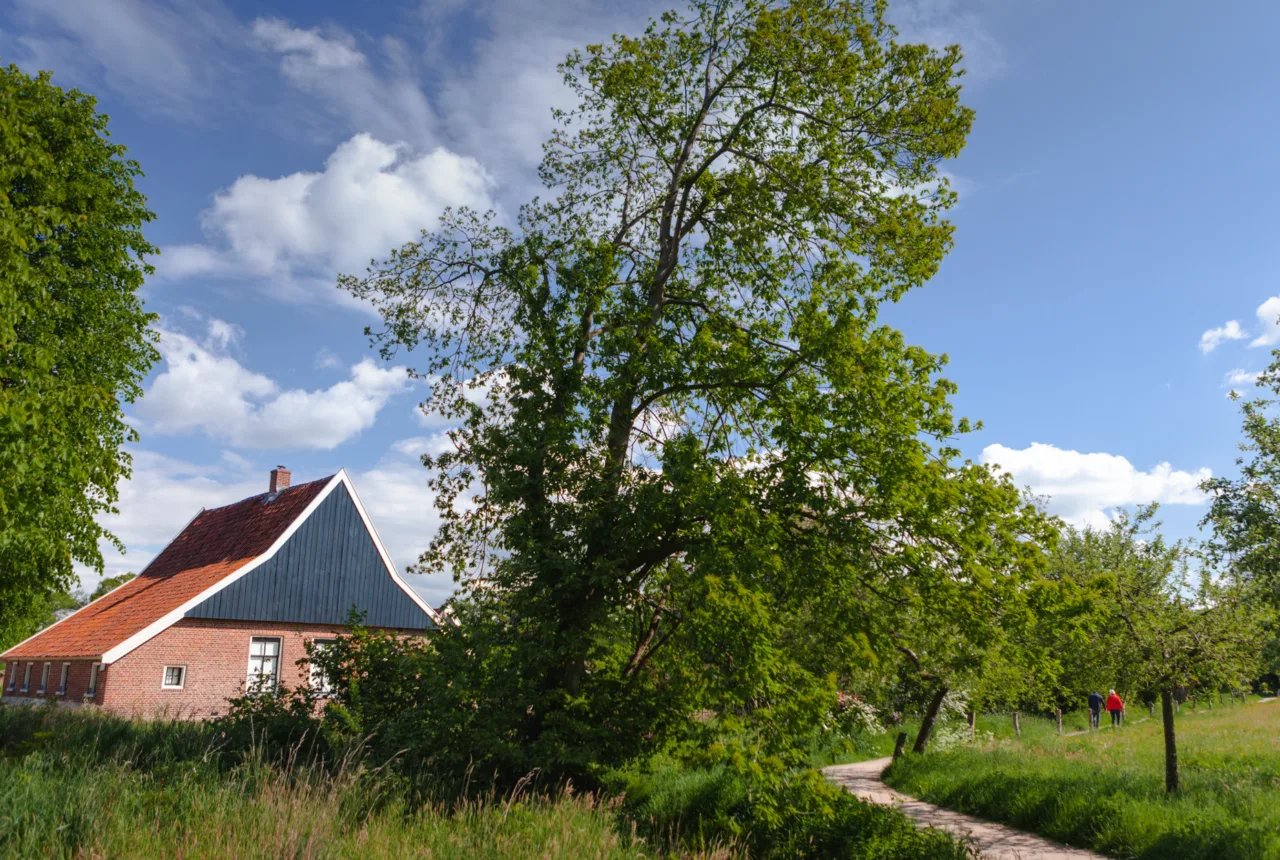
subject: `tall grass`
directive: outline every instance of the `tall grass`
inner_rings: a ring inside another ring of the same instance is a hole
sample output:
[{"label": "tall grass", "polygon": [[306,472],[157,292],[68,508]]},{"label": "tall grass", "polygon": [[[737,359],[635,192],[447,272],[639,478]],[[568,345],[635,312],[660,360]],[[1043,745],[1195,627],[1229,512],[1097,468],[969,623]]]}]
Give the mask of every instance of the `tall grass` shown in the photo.
[{"label": "tall grass", "polygon": [[[219,752],[218,739],[205,725],[167,722],[135,724],[87,711],[73,713],[27,708],[0,708],[0,857],[246,857],[342,858],[386,857],[639,858],[653,855],[640,837],[617,826],[617,811],[591,796],[577,796],[567,790],[555,795],[493,797],[408,809],[395,780],[354,765],[334,773],[303,764],[276,767],[251,754],[233,760]],[[724,848],[690,856],[729,857],[733,852]]]},{"label": "tall grass", "polygon": [[1163,784],[1163,745],[1159,719],[1150,719],[1142,708],[1131,712],[1127,726],[1059,738],[1051,721],[1026,721],[1020,741],[1003,734],[981,744],[903,758],[889,769],[885,779],[896,788],[933,803],[1009,823],[1058,840],[1119,857],[1170,860],[1280,858],[1280,704],[1270,703],[1212,709],[1183,707],[1177,721],[1182,789],[1176,797],[1166,797]]}]

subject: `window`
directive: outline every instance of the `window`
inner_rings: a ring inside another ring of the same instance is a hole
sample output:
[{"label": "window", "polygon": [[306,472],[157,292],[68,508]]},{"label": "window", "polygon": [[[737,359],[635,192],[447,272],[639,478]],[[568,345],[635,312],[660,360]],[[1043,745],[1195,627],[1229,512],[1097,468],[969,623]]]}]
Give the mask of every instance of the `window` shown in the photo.
[{"label": "window", "polygon": [[19,669],[19,664],[15,662],[11,664],[11,670],[9,675],[9,679],[7,687],[8,691],[12,692],[15,688]]},{"label": "window", "polygon": [[175,666],[165,665],[162,678],[162,689],[183,689],[185,685],[185,680],[186,666]]},{"label": "window", "polygon": [[38,693],[43,694],[47,692],[48,681],[49,677],[51,664],[47,662],[43,664],[41,680]]},{"label": "window", "polygon": [[86,697],[94,697],[96,694],[96,688],[101,664],[95,662],[91,667],[90,676],[86,693]]},{"label": "window", "polygon": [[322,654],[334,645],[334,640],[316,639],[312,641],[312,655],[313,661],[310,666],[310,684],[312,689],[321,695],[331,695],[333,691],[332,684],[323,668],[314,662],[314,658]]},{"label": "window", "polygon": [[62,663],[59,685],[56,692],[57,695],[65,695],[66,693],[68,679],[69,675],[70,663]]},{"label": "window", "polygon": [[272,637],[252,637],[249,659],[247,684],[250,690],[273,690],[278,682],[281,639]]},{"label": "window", "polygon": [[33,664],[34,663],[28,662],[26,666],[23,683],[21,688],[21,692],[28,692],[30,687],[30,683]]}]

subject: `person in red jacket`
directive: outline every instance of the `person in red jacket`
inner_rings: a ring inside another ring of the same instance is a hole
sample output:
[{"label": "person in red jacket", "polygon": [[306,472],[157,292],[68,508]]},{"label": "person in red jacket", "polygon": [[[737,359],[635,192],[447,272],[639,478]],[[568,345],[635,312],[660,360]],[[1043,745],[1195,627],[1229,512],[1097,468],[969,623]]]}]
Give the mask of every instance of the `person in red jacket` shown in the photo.
[{"label": "person in red jacket", "polygon": [[1123,702],[1114,689],[1111,689],[1105,703],[1106,708],[1111,716],[1111,724],[1114,728],[1120,725],[1124,706]]}]

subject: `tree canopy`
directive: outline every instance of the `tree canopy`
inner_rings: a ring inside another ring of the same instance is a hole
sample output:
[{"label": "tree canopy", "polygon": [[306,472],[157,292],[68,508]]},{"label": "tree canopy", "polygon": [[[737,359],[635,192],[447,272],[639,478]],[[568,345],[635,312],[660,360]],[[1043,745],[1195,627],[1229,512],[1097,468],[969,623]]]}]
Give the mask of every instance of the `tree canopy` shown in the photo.
[{"label": "tree canopy", "polygon": [[504,700],[490,708],[519,718],[497,730],[523,753],[573,769],[609,754],[628,755],[700,709],[753,722],[761,744],[817,720],[846,669],[896,655],[908,615],[945,615],[956,635],[980,637],[990,629],[990,604],[1035,570],[1048,526],[1006,478],[960,459],[955,438],[971,428],[948,404],[955,386],[940,375],[945,362],[878,320],[878,309],[931,278],[952,242],[944,212],[956,199],[938,165],[960,151],[973,118],[960,101],[959,50],[899,44],[879,2],[709,2],[697,0],[688,15],[666,14],[637,38],[622,36],[571,55],[561,69],[579,101],[547,144],[540,172],[551,197],[523,206],[513,227],[493,215],[459,211],[341,286],[375,305],[385,324],[370,334],[386,355],[411,349],[433,393],[424,407],[460,421],[449,453],[426,458],[444,522],[420,568],[458,572],[474,585],[458,607],[470,660],[483,664],[482,641],[503,649]]},{"label": "tree canopy", "polygon": [[152,215],[134,183],[142,171],[120,145],[109,142],[106,116],[96,111],[94,98],[53,85],[47,72],[32,78],[13,66],[0,70],[0,525],[0,642],[20,641],[27,611],[73,584],[73,562],[101,567],[100,540],[115,541],[94,518],[113,509],[119,480],[128,475],[129,457],[122,447],[136,435],[124,421],[122,406],[139,395],[141,381],[158,357],[138,291],[149,270],[144,257],[156,251],[141,234]]}]

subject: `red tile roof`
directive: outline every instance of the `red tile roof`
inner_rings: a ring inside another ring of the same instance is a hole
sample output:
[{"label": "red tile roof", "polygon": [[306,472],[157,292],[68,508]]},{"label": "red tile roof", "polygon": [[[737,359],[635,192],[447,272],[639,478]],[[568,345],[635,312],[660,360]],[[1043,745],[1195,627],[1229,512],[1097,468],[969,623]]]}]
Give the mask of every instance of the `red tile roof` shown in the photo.
[{"label": "red tile roof", "polygon": [[223,507],[202,511],[136,578],[2,655],[5,659],[98,657],[207,589],[266,551],[289,527],[331,480],[327,478],[282,490],[273,498],[264,493]]}]

